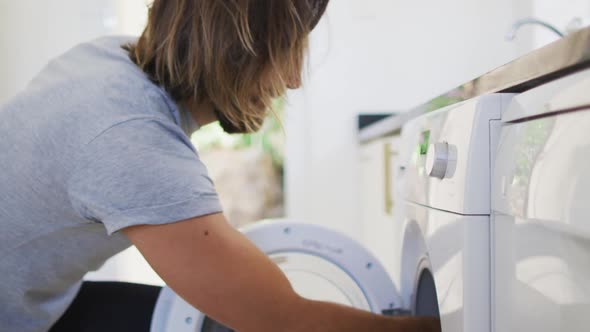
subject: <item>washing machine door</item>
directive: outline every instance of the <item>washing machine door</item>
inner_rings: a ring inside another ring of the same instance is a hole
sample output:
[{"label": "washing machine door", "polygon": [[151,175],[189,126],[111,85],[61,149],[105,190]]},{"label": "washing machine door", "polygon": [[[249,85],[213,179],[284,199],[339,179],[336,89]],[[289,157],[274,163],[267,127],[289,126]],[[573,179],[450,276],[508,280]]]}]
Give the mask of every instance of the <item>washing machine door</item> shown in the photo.
[{"label": "washing machine door", "polygon": [[[287,276],[296,292],[305,298],[334,302],[381,314],[395,315],[406,311],[402,308],[399,292],[380,262],[359,243],[344,235],[320,226],[284,220],[273,220],[258,223],[241,229],[244,234],[276,263]],[[164,287],[157,302],[152,320],[151,332],[163,332],[232,331],[201,313],[179,297],[169,287]]]}]

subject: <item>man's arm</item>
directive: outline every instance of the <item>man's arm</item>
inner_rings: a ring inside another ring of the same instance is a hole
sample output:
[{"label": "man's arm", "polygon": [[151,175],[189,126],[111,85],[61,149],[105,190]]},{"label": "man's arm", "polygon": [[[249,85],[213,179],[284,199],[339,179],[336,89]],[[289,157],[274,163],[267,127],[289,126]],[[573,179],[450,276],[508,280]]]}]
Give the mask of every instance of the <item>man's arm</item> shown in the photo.
[{"label": "man's arm", "polygon": [[144,225],[125,228],[123,232],[140,251],[152,267],[173,290],[189,303],[214,319],[240,332],[269,331],[299,332],[363,331],[438,331],[438,322],[432,319],[396,318],[381,316],[336,304],[303,299],[294,292],[287,278],[274,263],[242,234],[229,225],[222,214],[210,215],[164,225]]}]

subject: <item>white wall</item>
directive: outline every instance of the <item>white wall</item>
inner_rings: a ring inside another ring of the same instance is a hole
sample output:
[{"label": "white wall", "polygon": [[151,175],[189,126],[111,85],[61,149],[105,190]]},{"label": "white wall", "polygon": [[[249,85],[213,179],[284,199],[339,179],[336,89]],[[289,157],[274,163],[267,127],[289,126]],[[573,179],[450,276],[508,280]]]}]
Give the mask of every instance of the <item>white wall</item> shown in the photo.
[{"label": "white wall", "polygon": [[[532,15],[537,18],[541,19],[553,25],[564,33],[574,18],[579,18],[584,26],[590,25],[590,1],[586,0],[568,0],[564,1],[546,0],[533,0],[533,11]],[[559,37],[547,29],[531,27],[526,28],[533,30],[533,42],[535,47],[540,47],[558,39]]]},{"label": "white wall", "polygon": [[530,35],[525,31],[514,43],[506,42],[503,37],[515,19],[530,15],[531,5],[529,1],[497,0],[364,0],[337,0],[330,3],[327,14],[313,34],[310,53],[310,72],[303,89],[290,94],[287,115],[286,203],[288,216],[307,222],[323,224],[359,238],[359,168],[355,116],[362,111],[397,111],[416,105],[509,61],[531,49]]},{"label": "white wall", "polygon": [[146,0],[54,0],[50,1],[34,0],[0,0],[0,104],[23,88],[28,81],[46,64],[48,60],[62,53],[76,44],[103,35],[120,33],[131,34],[136,34],[140,32],[146,15]]}]

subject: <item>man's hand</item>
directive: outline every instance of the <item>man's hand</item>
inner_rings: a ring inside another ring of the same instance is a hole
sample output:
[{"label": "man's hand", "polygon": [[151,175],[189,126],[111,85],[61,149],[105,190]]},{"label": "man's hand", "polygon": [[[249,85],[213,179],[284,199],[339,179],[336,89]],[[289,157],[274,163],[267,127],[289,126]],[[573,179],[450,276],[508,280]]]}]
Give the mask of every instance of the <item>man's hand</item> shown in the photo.
[{"label": "man's hand", "polygon": [[279,331],[327,332],[332,331],[425,331],[439,331],[438,322],[432,319],[402,318],[386,317],[331,303],[303,299],[295,293],[286,277],[274,263],[242,234],[229,225],[221,213],[163,225],[149,225],[133,226],[122,230],[132,243],[138,248],[152,267],[173,290],[189,303],[210,317],[240,332]]}]

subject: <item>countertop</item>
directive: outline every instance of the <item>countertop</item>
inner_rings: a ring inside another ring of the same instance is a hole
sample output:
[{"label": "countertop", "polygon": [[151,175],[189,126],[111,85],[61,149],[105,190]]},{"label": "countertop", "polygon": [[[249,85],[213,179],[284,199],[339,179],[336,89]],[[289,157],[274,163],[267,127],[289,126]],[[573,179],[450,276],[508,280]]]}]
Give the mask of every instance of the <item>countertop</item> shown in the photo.
[{"label": "countertop", "polygon": [[359,141],[363,143],[392,134],[400,130],[404,123],[411,119],[431,111],[478,96],[490,93],[503,92],[520,93],[545,83],[578,71],[590,67],[590,27],[587,27],[548,45],[531,52],[511,62],[491,71],[425,103],[394,116],[387,117],[359,131]]}]

